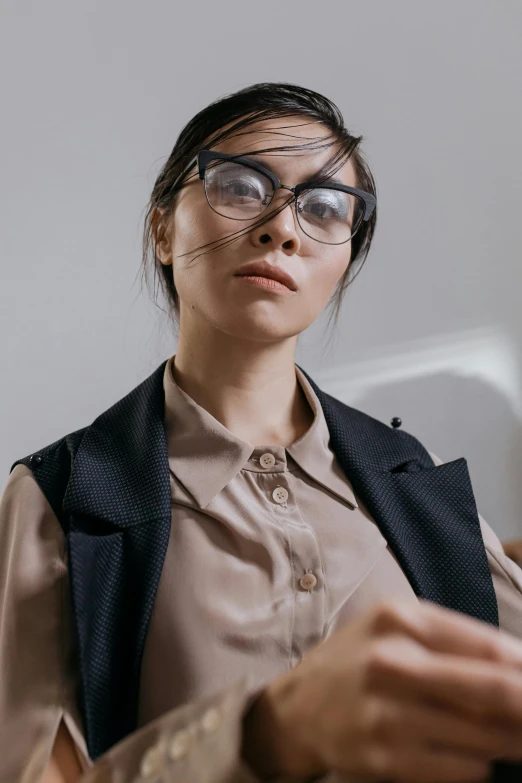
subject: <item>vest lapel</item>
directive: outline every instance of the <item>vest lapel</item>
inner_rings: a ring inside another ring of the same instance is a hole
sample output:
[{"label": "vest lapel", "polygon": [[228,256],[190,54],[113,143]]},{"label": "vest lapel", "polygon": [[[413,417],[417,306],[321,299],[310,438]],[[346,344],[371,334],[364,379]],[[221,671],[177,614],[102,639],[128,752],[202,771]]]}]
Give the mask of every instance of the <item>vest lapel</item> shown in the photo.
[{"label": "vest lapel", "polygon": [[331,446],[356,491],[364,501],[402,567],[418,597],[444,606],[498,626],[498,607],[466,460],[462,458],[436,467],[429,454],[420,443],[406,432],[390,429],[381,422],[345,405],[319,389],[309,376],[305,373],[321,403],[331,437]]},{"label": "vest lapel", "polygon": [[68,549],[70,581],[81,677],[81,702],[88,753],[94,759],[136,728],[140,669],[144,644],[169,538],[171,515],[169,469],[164,424],[164,397],[163,384],[164,362],[151,376],[99,417],[87,429],[74,459],[63,507],[69,518]]}]

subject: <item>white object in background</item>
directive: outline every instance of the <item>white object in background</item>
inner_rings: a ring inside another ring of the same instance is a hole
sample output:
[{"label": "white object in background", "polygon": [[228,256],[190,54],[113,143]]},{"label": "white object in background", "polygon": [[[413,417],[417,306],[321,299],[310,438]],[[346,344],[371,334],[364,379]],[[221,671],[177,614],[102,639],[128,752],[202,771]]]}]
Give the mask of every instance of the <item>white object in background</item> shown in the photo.
[{"label": "white object in background", "polygon": [[400,344],[395,348],[386,347],[386,353],[378,356],[353,361],[315,374],[317,384],[323,390],[347,404],[354,405],[370,391],[390,384],[444,372],[467,377],[474,377],[491,386],[507,400],[516,418],[522,423],[522,386],[515,344],[500,327],[489,327]]}]

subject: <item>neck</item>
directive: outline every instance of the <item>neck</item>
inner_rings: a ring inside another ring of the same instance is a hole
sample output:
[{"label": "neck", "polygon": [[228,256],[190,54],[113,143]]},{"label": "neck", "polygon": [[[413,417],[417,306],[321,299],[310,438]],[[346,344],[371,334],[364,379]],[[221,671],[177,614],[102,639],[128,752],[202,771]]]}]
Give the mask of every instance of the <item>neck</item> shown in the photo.
[{"label": "neck", "polygon": [[180,329],[180,339],[173,363],[173,375],[178,386],[236,436],[255,446],[272,445],[288,446],[307,431],[313,420],[313,412],[296,378],[295,359],[296,337],[270,342],[255,342],[234,337],[215,329],[196,334],[191,330]]}]

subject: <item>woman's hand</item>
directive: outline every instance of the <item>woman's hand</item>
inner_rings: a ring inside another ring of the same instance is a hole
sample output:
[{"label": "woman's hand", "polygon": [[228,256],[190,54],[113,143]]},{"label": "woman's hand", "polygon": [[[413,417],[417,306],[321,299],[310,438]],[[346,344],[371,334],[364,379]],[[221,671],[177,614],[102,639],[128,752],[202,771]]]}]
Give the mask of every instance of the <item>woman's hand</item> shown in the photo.
[{"label": "woman's hand", "polygon": [[246,759],[260,776],[284,775],[299,778],[321,775],[333,770],[367,781],[392,780],[396,783],[468,783],[487,780],[492,760],[522,761],[522,643],[510,634],[459,613],[420,600],[418,607],[400,603],[385,603],[345,626],[310,651],[297,666],[268,685],[246,719]]},{"label": "woman's hand", "polygon": [[501,542],[505,553],[508,557],[514,561],[522,568],[522,539],[513,539],[507,541]]}]

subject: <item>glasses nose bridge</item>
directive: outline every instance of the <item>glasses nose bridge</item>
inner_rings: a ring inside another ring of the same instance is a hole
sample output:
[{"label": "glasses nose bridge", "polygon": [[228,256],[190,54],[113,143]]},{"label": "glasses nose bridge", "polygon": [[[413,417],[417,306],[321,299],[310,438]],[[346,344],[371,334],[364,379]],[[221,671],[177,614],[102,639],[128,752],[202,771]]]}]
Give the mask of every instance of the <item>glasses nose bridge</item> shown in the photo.
[{"label": "glasses nose bridge", "polygon": [[284,189],[289,191],[293,194],[293,199],[289,200],[287,205],[298,202],[295,193],[296,187],[293,187],[285,185],[281,183],[280,183],[278,187],[275,187],[273,191],[273,195],[280,189]]},{"label": "glasses nose bridge", "polygon": [[280,189],[285,189],[291,192],[293,196],[293,199],[289,199],[285,204],[285,207],[295,203],[295,207],[297,210],[297,199],[295,193],[296,187],[287,186],[281,183],[277,186],[279,187],[274,187],[273,194],[275,196],[276,191]]}]

